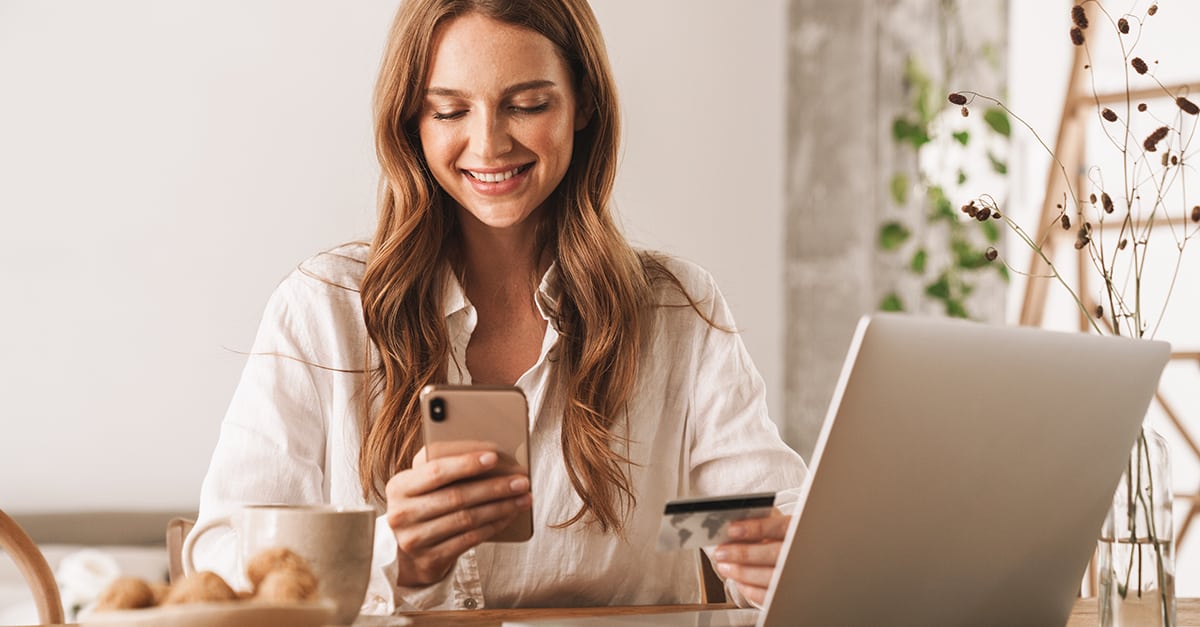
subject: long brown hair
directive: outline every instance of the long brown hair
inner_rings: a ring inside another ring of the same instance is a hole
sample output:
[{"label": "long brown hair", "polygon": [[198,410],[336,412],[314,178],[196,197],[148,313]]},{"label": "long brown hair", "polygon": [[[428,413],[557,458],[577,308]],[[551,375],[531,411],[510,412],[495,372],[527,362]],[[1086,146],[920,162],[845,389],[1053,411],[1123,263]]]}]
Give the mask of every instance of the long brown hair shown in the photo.
[{"label": "long brown hair", "polygon": [[577,97],[592,111],[587,126],[577,133],[571,165],[553,196],[539,231],[560,272],[561,296],[551,315],[561,340],[556,364],[563,408],[561,443],[568,476],[584,505],[562,527],[590,516],[604,530],[619,530],[636,500],[625,465],[631,463],[612,446],[623,439],[615,430],[635,384],[640,339],[649,323],[652,284],[661,278],[680,284],[654,257],[636,253],[620,234],[609,209],[618,158],[619,120],[615,86],[600,30],[586,0],[405,0],[393,23],[375,95],[376,147],[382,170],[379,221],[361,287],[364,321],[373,346],[363,402],[367,422],[360,452],[359,473],[365,494],[383,500],[383,485],[392,474],[410,466],[422,443],[417,398],[422,386],[446,381],[451,346],[442,308],[443,289],[459,236],[454,208],[427,169],[414,123],[422,104],[432,45],[438,27],[456,16],[473,13],[534,30],[554,43],[570,69]]}]

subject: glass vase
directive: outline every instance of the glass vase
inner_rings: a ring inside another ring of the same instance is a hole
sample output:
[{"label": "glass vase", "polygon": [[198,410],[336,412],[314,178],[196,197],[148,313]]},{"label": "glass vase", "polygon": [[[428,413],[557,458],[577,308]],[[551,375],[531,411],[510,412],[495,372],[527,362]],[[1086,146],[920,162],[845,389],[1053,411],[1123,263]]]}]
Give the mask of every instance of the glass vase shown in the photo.
[{"label": "glass vase", "polygon": [[1113,498],[1112,505],[1101,532],[1098,563],[1099,611],[1102,626],[1111,627],[1132,625],[1174,627],[1176,623],[1175,574],[1172,507],[1173,497],[1168,450],[1165,440],[1148,425],[1144,425]]}]

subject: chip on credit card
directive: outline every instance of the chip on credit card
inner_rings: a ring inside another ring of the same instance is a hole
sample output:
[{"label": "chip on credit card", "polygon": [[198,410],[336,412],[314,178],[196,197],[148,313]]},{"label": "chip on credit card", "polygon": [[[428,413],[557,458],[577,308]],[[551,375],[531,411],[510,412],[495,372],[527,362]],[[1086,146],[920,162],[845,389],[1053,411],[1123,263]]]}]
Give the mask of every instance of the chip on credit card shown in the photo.
[{"label": "chip on credit card", "polygon": [[686,549],[719,545],[729,541],[728,531],[730,523],[740,520],[768,517],[772,513],[775,497],[775,492],[684,499],[667,502],[659,532],[657,547],[659,551]]}]

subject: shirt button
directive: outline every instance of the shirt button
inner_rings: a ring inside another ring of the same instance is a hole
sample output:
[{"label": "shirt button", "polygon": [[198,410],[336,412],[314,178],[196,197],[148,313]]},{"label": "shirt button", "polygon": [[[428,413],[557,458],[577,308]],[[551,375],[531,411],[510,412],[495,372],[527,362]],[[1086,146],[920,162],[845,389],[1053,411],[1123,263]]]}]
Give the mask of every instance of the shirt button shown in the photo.
[{"label": "shirt button", "polygon": [[463,602],[463,606],[467,609],[471,610],[472,609],[476,609],[479,603],[473,598],[466,598]]}]

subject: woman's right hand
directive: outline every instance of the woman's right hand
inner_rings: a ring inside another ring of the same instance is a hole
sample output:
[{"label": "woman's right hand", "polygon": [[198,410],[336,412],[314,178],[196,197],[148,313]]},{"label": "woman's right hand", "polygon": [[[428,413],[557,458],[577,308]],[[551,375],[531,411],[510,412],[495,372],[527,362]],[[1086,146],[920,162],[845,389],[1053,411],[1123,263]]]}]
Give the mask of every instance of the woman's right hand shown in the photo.
[{"label": "woman's right hand", "polygon": [[530,483],[525,474],[507,474],[489,477],[479,477],[497,466],[499,456],[493,451],[481,451],[444,457],[426,461],[423,448],[417,455],[412,468],[394,474],[386,486],[387,520],[394,533],[398,546],[399,585],[409,587],[425,586],[438,582],[448,574],[462,553],[485,541],[512,522],[517,514],[531,506]]}]

